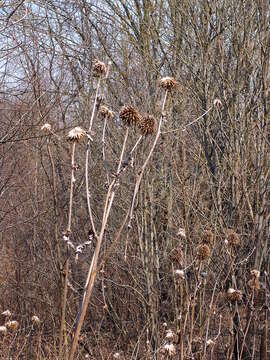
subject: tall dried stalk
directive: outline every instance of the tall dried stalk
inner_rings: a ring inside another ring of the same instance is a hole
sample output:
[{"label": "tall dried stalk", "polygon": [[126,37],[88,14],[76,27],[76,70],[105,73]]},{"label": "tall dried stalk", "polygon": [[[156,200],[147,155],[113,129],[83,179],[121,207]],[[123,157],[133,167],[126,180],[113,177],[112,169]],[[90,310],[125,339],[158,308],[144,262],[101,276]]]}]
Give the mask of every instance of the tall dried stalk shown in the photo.
[{"label": "tall dried stalk", "polygon": [[[65,275],[64,290],[62,304],[61,325],[60,325],[59,348],[59,360],[63,359],[62,358],[63,346],[63,341],[65,326],[65,319],[67,299],[68,283],[69,266],[70,258],[70,254],[69,245],[67,241],[67,257],[65,265]],[[76,141],[73,141],[72,145],[71,164],[71,174],[70,189],[69,210],[68,223],[66,231],[66,235],[68,239],[69,238],[71,231],[72,210],[73,196],[74,181],[75,175],[74,177],[75,168],[74,163],[75,153]]]}]

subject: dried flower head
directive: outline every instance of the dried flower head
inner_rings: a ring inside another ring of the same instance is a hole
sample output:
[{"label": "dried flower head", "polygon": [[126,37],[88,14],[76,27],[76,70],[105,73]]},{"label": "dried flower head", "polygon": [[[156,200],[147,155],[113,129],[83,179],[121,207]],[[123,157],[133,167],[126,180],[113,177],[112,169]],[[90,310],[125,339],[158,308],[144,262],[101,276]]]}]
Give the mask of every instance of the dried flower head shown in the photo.
[{"label": "dried flower head", "polygon": [[119,114],[119,118],[128,126],[133,125],[137,125],[141,122],[142,118],[138,111],[132,106],[130,105],[124,105],[120,110]]},{"label": "dried flower head", "polygon": [[254,277],[258,279],[260,276],[260,271],[259,271],[255,269],[251,270],[250,272],[253,278]]},{"label": "dried flower head", "polygon": [[165,335],[166,339],[173,339],[175,336],[174,332],[170,329],[169,328],[166,332],[166,337]]},{"label": "dried flower head", "polygon": [[172,344],[166,343],[163,347],[163,349],[162,349],[164,353],[168,354],[170,357],[174,356],[176,354],[176,350],[174,344],[170,343]]},{"label": "dried flower head", "polygon": [[174,87],[175,87],[177,83],[175,79],[171,77],[163,77],[160,81],[159,83],[162,88],[166,90],[170,90]]},{"label": "dried flower head", "polygon": [[142,117],[140,124],[139,122],[139,127],[143,135],[152,135],[156,130],[157,126],[156,119],[151,115],[147,115],[144,117]]},{"label": "dried flower head", "polygon": [[42,131],[51,131],[51,125],[49,123],[45,123],[41,128]]},{"label": "dried flower head", "polygon": [[174,272],[174,273],[177,278],[184,279],[185,278],[185,274],[184,270],[176,269]]},{"label": "dried flower head", "polygon": [[227,233],[227,237],[228,245],[232,247],[235,246],[239,245],[240,241],[239,237],[235,231],[231,229],[228,229]]},{"label": "dried flower head", "polygon": [[206,244],[202,244],[198,246],[196,250],[196,258],[200,261],[204,261],[208,259],[209,259],[210,255],[211,255],[211,251],[208,245]]},{"label": "dried flower head", "polygon": [[114,114],[113,111],[112,111],[107,107],[103,105],[101,106],[99,111],[102,117],[105,118],[110,119],[112,118]]},{"label": "dried flower head", "polygon": [[232,288],[229,288],[227,292],[227,299],[231,302],[236,302],[234,301],[240,302],[242,300],[242,296],[243,296],[241,291],[240,290],[236,290]]},{"label": "dried flower head", "polygon": [[2,315],[6,317],[10,317],[12,315],[10,311],[8,310],[4,310],[6,311],[2,312]]},{"label": "dried flower head", "polygon": [[93,65],[93,69],[95,76],[102,76],[106,75],[107,69],[105,63],[102,62],[98,60],[96,60]]},{"label": "dried flower head", "polygon": [[7,333],[7,327],[5,326],[0,326],[0,334],[2,335],[6,335]]},{"label": "dried flower head", "polygon": [[117,352],[113,355],[113,358],[118,359],[120,359],[120,354],[121,353]]},{"label": "dried flower head", "polygon": [[18,329],[19,325],[19,323],[15,320],[11,321],[8,321],[5,325],[6,327],[12,331],[16,331]]},{"label": "dried flower head", "polygon": [[68,141],[78,141],[86,135],[86,131],[84,130],[80,127],[77,127],[73,128],[73,129],[69,131],[68,136]]},{"label": "dried flower head", "polygon": [[31,319],[34,324],[39,325],[40,323],[40,319],[37,317],[39,316],[33,315]]},{"label": "dried flower head", "polygon": [[178,264],[178,265],[182,266],[183,261],[184,257],[183,251],[181,246],[180,246],[177,248],[171,249],[173,250],[169,253],[169,257],[171,261],[175,263],[176,261]]},{"label": "dried flower head", "polygon": [[215,345],[215,341],[211,340],[213,339],[208,339],[206,343],[207,346],[213,347]]},{"label": "dried flower head", "polygon": [[203,233],[201,241],[204,244],[212,245],[214,240],[214,235],[212,231],[211,230],[207,230]]},{"label": "dried flower head", "polygon": [[216,98],[215,100],[214,98],[213,105],[216,106],[222,106],[222,103],[220,99]]},{"label": "dried flower head", "polygon": [[183,228],[179,228],[177,235],[183,238],[187,238],[186,237],[185,229]]}]

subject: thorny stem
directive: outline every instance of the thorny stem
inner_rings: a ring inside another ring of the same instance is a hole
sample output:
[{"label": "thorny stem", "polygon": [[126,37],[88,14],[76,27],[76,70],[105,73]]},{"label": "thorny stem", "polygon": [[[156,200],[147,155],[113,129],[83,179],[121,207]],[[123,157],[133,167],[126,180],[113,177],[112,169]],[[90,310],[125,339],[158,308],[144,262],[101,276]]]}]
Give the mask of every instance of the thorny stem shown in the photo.
[{"label": "thorny stem", "polygon": [[[60,327],[59,348],[59,360],[62,360],[63,344],[63,340],[65,325],[65,319],[67,299],[68,285],[69,266],[70,256],[69,249],[69,245],[67,242],[67,257],[65,265],[65,276],[64,289],[62,305],[61,323]],[[69,238],[71,230],[72,211],[73,195],[73,191],[75,178],[74,173],[75,171],[74,162],[76,142],[75,140],[72,145],[71,166],[71,173],[70,190],[69,209],[68,224],[66,232],[66,236]]]},{"label": "thorny stem", "polygon": [[168,93],[168,90],[166,90],[163,101],[161,112],[161,116],[159,122],[157,133],[149,153],[141,169],[140,170],[139,175],[136,182],[134,191],[133,195],[132,204],[131,203],[129,218],[130,216],[128,227],[131,228],[131,223],[133,215],[134,206],[136,198],[140,185],[145,169],[152,155],[157,143],[161,133],[161,128],[164,117],[164,111]]}]

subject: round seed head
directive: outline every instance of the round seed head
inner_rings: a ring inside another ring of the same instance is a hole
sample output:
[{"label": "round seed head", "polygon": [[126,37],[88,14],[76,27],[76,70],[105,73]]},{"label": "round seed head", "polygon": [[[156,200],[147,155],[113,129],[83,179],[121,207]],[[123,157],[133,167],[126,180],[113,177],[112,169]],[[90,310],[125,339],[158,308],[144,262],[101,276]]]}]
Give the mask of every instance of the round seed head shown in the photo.
[{"label": "round seed head", "polygon": [[260,271],[259,271],[255,269],[251,270],[250,272],[253,278],[254,277],[258,279],[260,276]]},{"label": "round seed head", "polygon": [[77,141],[77,142],[86,135],[86,131],[84,130],[80,127],[77,127],[73,128],[73,129],[69,131],[68,136],[68,141],[74,142],[72,141]]},{"label": "round seed head", "polygon": [[51,131],[51,125],[49,123],[45,123],[41,128],[41,130],[47,132]]},{"label": "round seed head", "polygon": [[196,258],[200,261],[204,261],[208,259],[209,259],[210,255],[211,255],[211,251],[208,245],[206,244],[202,244],[198,246],[196,250]]},{"label": "round seed head", "polygon": [[174,356],[176,353],[176,349],[174,344],[172,343],[168,344],[170,343],[166,343],[163,347],[163,349],[162,349],[164,353],[168,354],[170,357]]},{"label": "round seed head", "polygon": [[214,236],[213,232],[211,230],[207,230],[203,233],[201,242],[204,244],[212,245],[213,244]]},{"label": "round seed head", "polygon": [[215,100],[214,98],[213,105],[219,107],[217,106],[222,106],[222,103],[220,99],[216,98]]},{"label": "round seed head", "polygon": [[5,326],[0,326],[0,334],[4,336],[7,334],[7,327]]},{"label": "round seed head", "polygon": [[101,116],[104,118],[110,119],[112,118],[114,114],[113,111],[112,111],[107,107],[103,105],[101,106],[99,111]]},{"label": "round seed head", "polygon": [[129,126],[134,125],[138,125],[141,121],[142,118],[138,111],[132,106],[130,105],[124,105],[120,110],[119,114],[119,118],[123,121],[125,125]]},{"label": "round seed head", "polygon": [[236,302],[234,301],[240,302],[242,299],[242,292],[240,290],[236,290],[232,288],[229,288],[227,292],[227,299],[231,302]]},{"label": "round seed head", "polygon": [[174,272],[175,276],[180,279],[184,279],[185,278],[185,274],[184,270],[176,269]]},{"label": "round seed head", "polygon": [[162,88],[166,90],[170,90],[174,87],[175,87],[177,83],[175,79],[171,77],[165,77],[161,79],[159,83]]},{"label": "round seed head", "polygon": [[102,62],[98,60],[96,60],[93,65],[93,70],[96,77],[97,75],[97,77],[105,75],[107,70],[106,65]]},{"label": "round seed head", "polygon": [[235,231],[231,229],[228,229],[227,233],[227,237],[228,245],[232,247],[235,246],[239,245],[240,241],[239,237]]},{"label": "round seed head", "polygon": [[142,119],[140,123],[139,122],[139,127],[143,135],[152,135],[156,130],[156,122],[155,118],[151,115],[147,115],[144,117],[142,117]]},{"label": "round seed head", "polygon": [[34,315],[34,317],[33,315],[31,319],[34,324],[39,325],[40,323],[40,318],[39,320],[38,316]]},{"label": "round seed head", "polygon": [[169,254],[169,256],[170,260],[174,263],[178,263],[179,266],[182,266],[184,256],[183,251],[180,245],[178,248],[176,248],[172,249],[172,250]]},{"label": "round seed head", "polygon": [[16,331],[18,329],[19,325],[19,323],[15,320],[11,321],[9,321],[5,324],[7,328],[11,330],[12,331]]}]

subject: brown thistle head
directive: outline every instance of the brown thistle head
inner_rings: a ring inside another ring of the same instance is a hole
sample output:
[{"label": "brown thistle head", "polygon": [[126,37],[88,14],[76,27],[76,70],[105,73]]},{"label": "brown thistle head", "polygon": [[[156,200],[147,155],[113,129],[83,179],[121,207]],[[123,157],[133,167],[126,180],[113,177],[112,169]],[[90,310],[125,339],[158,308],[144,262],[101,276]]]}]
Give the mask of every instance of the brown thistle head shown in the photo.
[{"label": "brown thistle head", "polygon": [[140,123],[142,119],[142,118],[138,111],[132,106],[130,105],[126,105],[121,108],[119,113],[119,117],[124,124],[128,126],[141,124]]},{"label": "brown thistle head", "polygon": [[103,105],[100,108],[99,112],[100,114],[103,118],[112,119],[114,115],[113,111],[112,111],[107,107]]},{"label": "brown thistle head", "polygon": [[231,229],[228,229],[227,234],[227,239],[228,245],[232,247],[235,246],[239,245],[240,241],[239,237],[235,231]]},{"label": "brown thistle head", "polygon": [[139,122],[139,127],[142,134],[146,136],[148,135],[152,135],[156,130],[157,126],[156,123],[156,119],[151,115],[147,115],[143,117],[142,118],[142,119],[140,123]]},{"label": "brown thistle head", "polygon": [[163,77],[159,82],[160,87],[161,87],[166,90],[171,90],[175,87],[177,83],[175,79],[171,77]]},{"label": "brown thistle head", "polygon": [[102,62],[98,60],[95,60],[93,65],[93,69],[94,75],[98,77],[106,75],[107,69],[105,63]]},{"label": "brown thistle head", "polygon": [[203,234],[202,236],[201,243],[205,244],[212,245],[214,240],[214,235],[212,231],[210,230],[206,230]]},{"label": "brown thistle head", "polygon": [[196,258],[200,261],[204,261],[208,259],[209,259],[210,255],[211,255],[211,251],[208,245],[206,244],[202,244],[198,246],[196,250]]},{"label": "brown thistle head", "polygon": [[239,302],[241,301],[243,296],[241,291],[240,290],[236,290],[232,288],[229,288],[227,292],[227,297],[228,301],[233,302],[237,302],[235,301]]},{"label": "brown thistle head", "polygon": [[67,138],[67,140],[72,142],[76,141],[77,142],[86,135],[86,131],[84,130],[80,127],[76,127],[69,131]]}]

